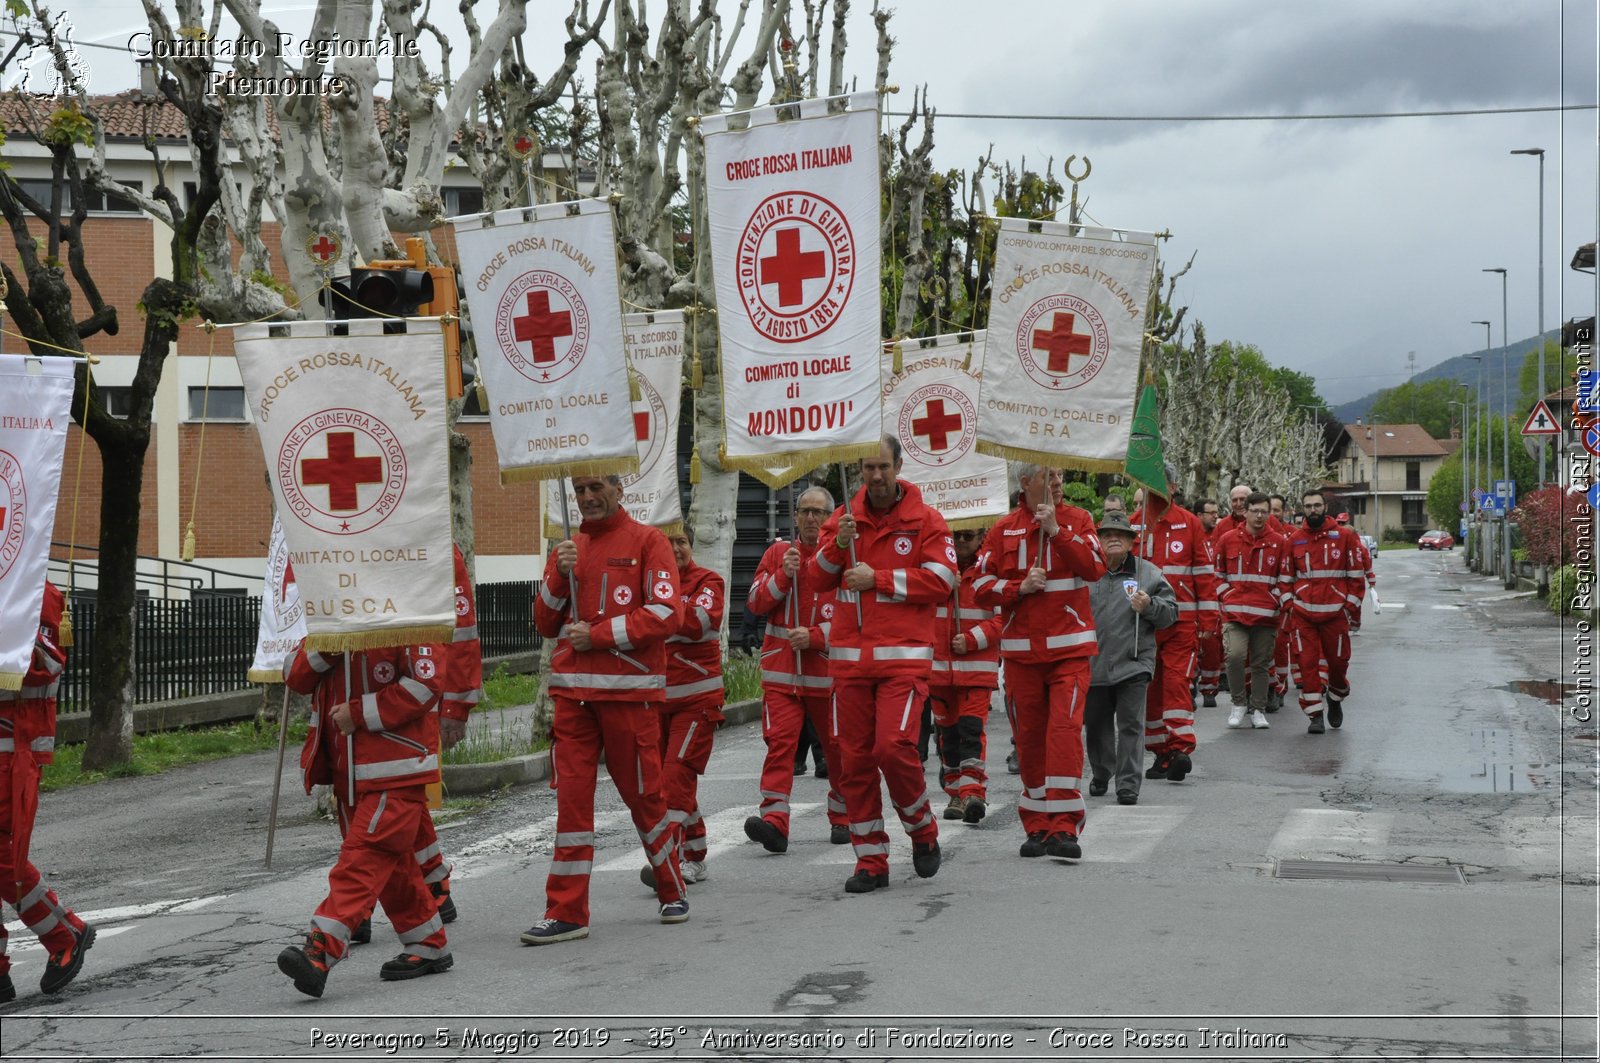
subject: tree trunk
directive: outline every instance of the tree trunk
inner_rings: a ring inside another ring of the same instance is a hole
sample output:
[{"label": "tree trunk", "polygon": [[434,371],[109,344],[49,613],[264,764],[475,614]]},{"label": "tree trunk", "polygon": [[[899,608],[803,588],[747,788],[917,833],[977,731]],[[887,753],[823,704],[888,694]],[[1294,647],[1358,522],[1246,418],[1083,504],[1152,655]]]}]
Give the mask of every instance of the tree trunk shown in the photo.
[{"label": "tree trunk", "polygon": [[96,616],[91,672],[90,728],[82,763],[84,771],[99,770],[129,762],[132,754],[135,661],[136,581],[143,464],[150,437],[145,433],[133,433],[118,446],[101,448],[102,481]]}]

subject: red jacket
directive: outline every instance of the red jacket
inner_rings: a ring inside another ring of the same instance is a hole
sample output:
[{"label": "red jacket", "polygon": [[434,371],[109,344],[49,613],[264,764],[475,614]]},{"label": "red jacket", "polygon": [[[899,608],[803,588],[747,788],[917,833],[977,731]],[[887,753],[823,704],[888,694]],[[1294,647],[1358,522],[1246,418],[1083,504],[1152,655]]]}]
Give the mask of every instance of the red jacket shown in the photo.
[{"label": "red jacket", "polygon": [[[936,608],[935,615],[937,634],[931,684],[964,688],[996,689],[998,685],[1000,631],[1005,620],[996,609],[978,607],[975,586],[979,573],[975,560],[961,569],[960,597],[956,621],[950,619],[951,602],[948,598]],[[965,634],[968,647],[966,654],[956,654],[950,644],[956,634]]]},{"label": "red jacket", "polygon": [[1288,539],[1265,528],[1259,537],[1252,537],[1243,526],[1226,533],[1216,545],[1215,571],[1220,613],[1224,621],[1250,626],[1275,624],[1280,612],[1283,598],[1290,588]]},{"label": "red jacket", "polygon": [[1365,583],[1361,555],[1364,550],[1356,533],[1329,520],[1318,532],[1306,527],[1296,529],[1290,541],[1290,571],[1294,613],[1312,622],[1325,622],[1339,615],[1359,608],[1365,591]]},{"label": "red jacket", "polygon": [[[285,681],[289,689],[312,696],[312,713],[300,760],[307,794],[317,784],[334,785],[348,804],[354,804],[359,794],[439,781],[439,735],[437,711],[449,649],[444,644],[397,647],[325,655],[305,650],[304,642],[285,666]],[[352,715],[355,730],[348,736],[340,734],[330,717],[332,709],[348,700],[357,702]]]},{"label": "red jacket", "polygon": [[[827,654],[835,609],[835,590],[819,588],[815,574],[807,577],[808,566],[820,545],[796,544],[801,555],[801,566],[793,581],[783,572],[782,561],[791,543],[781,539],[771,545],[763,555],[748,594],[749,609],[768,620],[760,658],[763,687],[798,696],[815,697],[827,695],[832,685]],[[796,654],[788,640],[789,626],[804,627],[810,634],[810,648]]]},{"label": "red jacket", "polygon": [[[1216,611],[1216,579],[1213,564],[1213,548],[1197,515],[1181,507],[1171,504],[1152,522],[1143,524],[1134,544],[1134,554],[1150,562],[1159,569],[1174,593],[1178,610],[1177,623],[1159,631],[1158,640],[1181,624],[1197,625],[1202,613]],[[1129,520],[1138,527],[1144,519],[1145,512],[1141,507]]]},{"label": "red jacket", "polygon": [[720,714],[714,711],[724,703],[721,632],[726,602],[725,580],[710,568],[693,565],[679,571],[681,618],[677,631],[666,639],[666,703],[673,708],[695,707],[711,710],[720,723]]},{"label": "red jacket", "polygon": [[482,692],[482,654],[478,628],[473,585],[460,547],[454,547],[456,625],[448,655],[440,711],[444,717],[464,722],[480,700]]},{"label": "red jacket", "polygon": [[[920,490],[908,481],[896,480],[900,496],[887,512],[878,513],[867,504],[865,487],[849,503],[858,530],[854,548],[855,561],[875,569],[875,588],[859,594],[839,589],[828,651],[834,680],[900,675],[928,677],[933,663],[934,606],[950,597],[957,584],[955,549],[944,518],[923,502]],[[804,568],[805,578],[822,588],[840,587],[843,572],[851,565],[850,551],[836,543],[842,507],[821,528],[820,548]]]},{"label": "red jacket", "polygon": [[[1042,561],[1038,556],[1041,525],[1025,502],[992,527],[981,548],[978,561],[979,575],[975,582],[976,602],[981,607],[999,608],[1005,616],[1000,646],[1001,658],[1025,664],[1045,663],[1066,658],[1094,656],[1098,651],[1088,587],[1106,574],[1106,566],[1090,513],[1064,503],[1056,504],[1057,534],[1045,544]],[[1019,586],[1034,565],[1044,568],[1048,578],[1043,589],[1027,596],[1020,595]]]},{"label": "red jacket", "polygon": [[60,645],[59,629],[64,610],[64,596],[56,586],[46,580],[40,618],[30,665],[20,690],[0,690],[0,753],[14,753],[20,744],[31,752],[36,764],[52,763],[56,728],[56,699],[67,653]]},{"label": "red jacket", "polygon": [[576,618],[591,624],[592,650],[576,651],[565,634],[573,583],[559,571],[553,551],[534,608],[535,625],[542,636],[560,640],[551,660],[551,694],[577,700],[600,701],[658,702],[665,699],[665,639],[677,630],[681,613],[676,560],[664,535],[656,528],[641,524],[620,507],[612,516],[598,521],[584,521],[573,536],[579,552],[576,568],[578,595]]}]

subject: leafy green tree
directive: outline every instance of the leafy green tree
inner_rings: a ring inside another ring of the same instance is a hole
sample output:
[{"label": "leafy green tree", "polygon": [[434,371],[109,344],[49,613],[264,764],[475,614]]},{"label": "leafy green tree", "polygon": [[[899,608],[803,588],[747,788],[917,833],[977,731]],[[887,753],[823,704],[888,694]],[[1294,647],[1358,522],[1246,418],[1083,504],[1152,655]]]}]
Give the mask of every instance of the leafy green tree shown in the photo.
[{"label": "leafy green tree", "polygon": [[1426,506],[1432,525],[1456,533],[1461,513],[1463,467],[1461,453],[1459,449],[1456,454],[1450,456],[1434,474],[1429,483]]},{"label": "leafy green tree", "polygon": [[1409,381],[1396,387],[1381,391],[1371,408],[1370,419],[1373,423],[1402,424],[1417,423],[1436,438],[1447,438],[1452,425],[1458,422],[1459,416],[1448,402],[1460,399],[1462,393],[1458,382],[1453,379],[1443,378],[1423,381]]},{"label": "leafy green tree", "polygon": [[[1579,367],[1576,354],[1570,349],[1562,351],[1557,340],[1552,339],[1545,342],[1545,381],[1547,394],[1571,385],[1573,372]],[[1516,410],[1524,414],[1531,410],[1538,395],[1538,371],[1537,352],[1531,349],[1525,357],[1518,375],[1518,396]]]},{"label": "leafy green tree", "polygon": [[1271,368],[1270,375],[1272,380],[1287,391],[1292,402],[1297,406],[1326,407],[1327,404],[1317,391],[1315,377],[1280,366]]}]

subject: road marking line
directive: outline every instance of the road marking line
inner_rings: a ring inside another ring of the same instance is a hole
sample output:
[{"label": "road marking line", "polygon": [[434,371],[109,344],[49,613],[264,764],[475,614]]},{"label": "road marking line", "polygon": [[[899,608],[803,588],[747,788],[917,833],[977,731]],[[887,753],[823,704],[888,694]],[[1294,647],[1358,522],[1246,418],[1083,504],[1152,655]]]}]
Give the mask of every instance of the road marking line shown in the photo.
[{"label": "road marking line", "polygon": [[[97,943],[111,937],[122,934],[142,925],[141,923],[128,923],[116,926],[104,927],[96,926],[96,939]],[[17,943],[14,936],[7,952],[13,956],[42,949],[42,944],[30,935],[27,939]]]},{"label": "road marking line", "polygon": [[[549,858],[553,850],[557,816],[552,813],[527,826],[489,836],[453,854],[446,850],[445,859],[455,863],[451,873],[452,881],[478,877],[507,866],[516,860],[529,856]],[[625,821],[631,826],[630,812],[623,810],[598,814],[594,820],[594,831],[597,835]]]},{"label": "road marking line", "polygon": [[1158,845],[1192,813],[1191,807],[1151,805],[1121,806],[1111,805],[1094,811],[1088,822],[1083,841],[1086,861],[1133,863],[1149,859]]},{"label": "road marking line", "polygon": [[1380,850],[1387,846],[1393,820],[1392,813],[1354,812],[1331,809],[1306,808],[1293,810],[1287,814],[1267,850],[1267,855],[1273,857],[1360,854],[1363,859],[1377,859]]},{"label": "road marking line", "polygon": [[[1006,799],[986,800],[987,814],[984,823],[988,826],[970,827],[959,821],[947,821],[942,818],[943,807],[937,803],[940,798],[947,800],[942,790],[929,787],[930,804],[939,818],[939,843],[944,854],[960,850],[969,844],[981,842],[985,834],[997,835],[996,825],[989,823],[997,813],[1010,805]],[[912,855],[912,842],[900,823],[891,803],[885,801],[885,827],[890,839],[890,864],[909,867]],[[852,865],[856,862],[852,847],[847,845],[831,846],[831,851],[807,861],[809,866]]]},{"label": "road marking line", "polygon": [[[743,822],[753,813],[748,807],[737,807],[716,813],[706,819],[708,847],[707,858],[736,847],[743,846],[759,849],[743,832]],[[642,866],[643,853],[641,847],[593,866],[593,873],[632,869]],[[791,805],[791,828],[796,819],[823,806],[819,803],[796,803]]]}]

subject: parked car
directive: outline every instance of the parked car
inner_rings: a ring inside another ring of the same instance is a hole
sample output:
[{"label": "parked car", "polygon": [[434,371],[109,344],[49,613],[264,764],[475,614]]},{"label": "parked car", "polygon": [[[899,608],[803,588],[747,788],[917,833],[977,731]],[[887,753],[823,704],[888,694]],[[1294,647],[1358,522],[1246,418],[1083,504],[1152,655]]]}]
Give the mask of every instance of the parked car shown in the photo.
[{"label": "parked car", "polygon": [[1453,549],[1454,539],[1451,534],[1443,530],[1431,530],[1424,533],[1418,540],[1418,549],[1441,550],[1448,550]]}]

